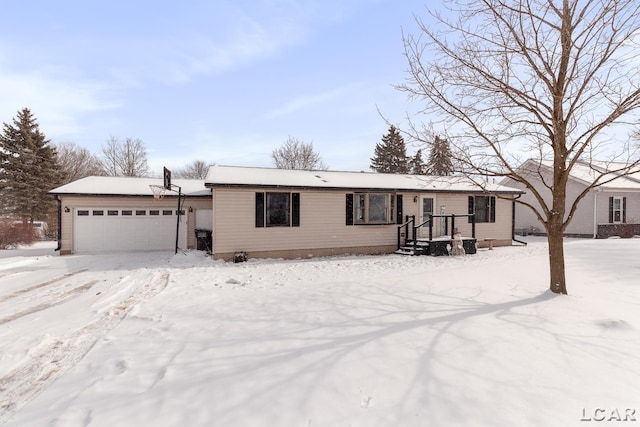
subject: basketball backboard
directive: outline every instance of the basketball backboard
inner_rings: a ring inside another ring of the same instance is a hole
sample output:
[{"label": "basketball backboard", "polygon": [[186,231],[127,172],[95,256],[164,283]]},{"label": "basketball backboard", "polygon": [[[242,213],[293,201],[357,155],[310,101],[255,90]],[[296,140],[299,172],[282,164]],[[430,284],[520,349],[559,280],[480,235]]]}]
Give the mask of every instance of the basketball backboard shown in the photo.
[{"label": "basketball backboard", "polygon": [[165,167],[164,166],[163,175],[163,180],[164,178],[163,184],[165,189],[170,190],[171,190],[171,171]]}]

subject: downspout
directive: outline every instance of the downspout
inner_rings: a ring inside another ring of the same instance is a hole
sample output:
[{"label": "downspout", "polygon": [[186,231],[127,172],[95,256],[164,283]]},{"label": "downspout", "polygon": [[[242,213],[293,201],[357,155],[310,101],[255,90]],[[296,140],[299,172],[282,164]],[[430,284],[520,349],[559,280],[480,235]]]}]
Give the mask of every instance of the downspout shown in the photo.
[{"label": "downspout", "polygon": [[176,233],[175,246],[175,250],[174,254],[177,254],[179,246],[179,235],[181,216],[182,205],[181,204],[181,199],[182,195],[180,186],[176,186],[178,189],[178,205],[177,214]]},{"label": "downspout", "polygon": [[525,246],[527,245],[527,242],[522,241],[515,238],[515,223],[516,205],[515,200],[519,199],[522,195],[523,194],[517,194],[517,196],[514,196],[512,203],[512,241],[522,244]]},{"label": "downspout", "polygon": [[597,237],[597,196],[598,190],[594,191],[594,201],[593,220],[593,238],[596,239]]},{"label": "downspout", "polygon": [[61,202],[60,198],[56,195],[55,194],[55,199],[57,203],[57,219],[58,223],[57,228],[57,246],[55,250],[56,251],[60,251],[61,247],[62,227],[61,221],[62,217]]}]

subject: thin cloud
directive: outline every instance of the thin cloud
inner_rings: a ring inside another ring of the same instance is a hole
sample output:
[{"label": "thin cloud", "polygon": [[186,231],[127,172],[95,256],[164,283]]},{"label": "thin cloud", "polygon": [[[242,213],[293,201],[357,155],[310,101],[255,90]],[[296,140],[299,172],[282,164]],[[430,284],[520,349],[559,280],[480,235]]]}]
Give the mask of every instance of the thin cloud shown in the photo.
[{"label": "thin cloud", "polygon": [[89,81],[81,81],[68,77],[69,73],[64,73],[60,70],[43,70],[38,72],[26,73],[9,73],[0,71],[0,116],[2,121],[8,122],[16,115],[17,111],[23,108],[30,108],[38,119],[40,124],[46,127],[48,136],[79,132],[83,129],[78,117],[85,113],[112,109],[120,107],[120,102],[112,96],[113,91],[103,84]]},{"label": "thin cloud", "polygon": [[348,94],[356,92],[364,86],[363,82],[339,87],[334,89],[323,92],[296,98],[291,100],[282,106],[274,109],[266,113],[265,117],[267,120],[271,120],[294,114],[300,111],[325,103],[334,99],[342,97]]}]

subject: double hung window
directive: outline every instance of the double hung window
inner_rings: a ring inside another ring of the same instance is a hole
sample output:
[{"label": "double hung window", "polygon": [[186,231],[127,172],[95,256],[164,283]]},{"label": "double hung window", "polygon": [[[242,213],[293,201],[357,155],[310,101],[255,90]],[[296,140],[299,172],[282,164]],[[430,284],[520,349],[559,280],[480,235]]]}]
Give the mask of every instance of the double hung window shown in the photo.
[{"label": "double hung window", "polygon": [[619,197],[613,196],[609,198],[609,223],[626,223],[626,197]]}]

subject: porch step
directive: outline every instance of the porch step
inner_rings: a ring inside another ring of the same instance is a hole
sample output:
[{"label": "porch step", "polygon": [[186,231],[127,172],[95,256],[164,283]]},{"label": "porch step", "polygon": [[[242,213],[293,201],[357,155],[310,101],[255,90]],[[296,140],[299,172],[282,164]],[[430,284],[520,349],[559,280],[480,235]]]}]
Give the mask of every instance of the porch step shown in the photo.
[{"label": "porch step", "polygon": [[407,255],[416,256],[428,254],[429,250],[429,243],[425,242],[418,241],[414,249],[413,242],[409,241],[404,245],[394,252],[400,255]]}]

